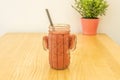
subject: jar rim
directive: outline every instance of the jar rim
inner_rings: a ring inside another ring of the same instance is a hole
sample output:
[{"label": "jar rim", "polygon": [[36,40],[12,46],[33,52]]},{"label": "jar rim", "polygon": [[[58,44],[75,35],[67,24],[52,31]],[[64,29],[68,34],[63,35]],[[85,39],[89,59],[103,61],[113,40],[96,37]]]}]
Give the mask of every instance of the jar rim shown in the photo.
[{"label": "jar rim", "polygon": [[[54,24],[55,29],[56,28],[61,27],[65,27],[70,28],[70,25],[68,24]],[[50,24],[49,28],[53,28]]]}]

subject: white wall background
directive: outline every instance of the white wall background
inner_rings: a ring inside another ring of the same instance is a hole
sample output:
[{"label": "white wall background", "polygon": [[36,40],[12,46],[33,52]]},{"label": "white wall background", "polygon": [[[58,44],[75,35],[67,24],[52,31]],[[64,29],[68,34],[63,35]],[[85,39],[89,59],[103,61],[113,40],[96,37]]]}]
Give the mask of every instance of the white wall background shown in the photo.
[{"label": "white wall background", "polygon": [[[73,32],[80,33],[81,31],[80,17],[81,17],[78,12],[74,10],[71,6],[72,3],[73,5],[74,0],[0,0],[0,35],[3,35],[4,33],[11,32],[46,32],[48,31],[49,21],[48,22],[47,16],[45,12],[45,9],[48,8],[50,12],[52,18],[55,24],[56,23],[63,23],[70,24],[71,26],[71,31]],[[101,33],[105,33],[109,35],[109,36],[113,38],[113,40],[120,44],[120,19],[119,21],[120,15],[120,11],[119,6],[120,8],[119,0],[107,0],[109,4],[109,7],[107,11],[106,16],[104,16],[100,17],[100,22],[98,32]]]}]

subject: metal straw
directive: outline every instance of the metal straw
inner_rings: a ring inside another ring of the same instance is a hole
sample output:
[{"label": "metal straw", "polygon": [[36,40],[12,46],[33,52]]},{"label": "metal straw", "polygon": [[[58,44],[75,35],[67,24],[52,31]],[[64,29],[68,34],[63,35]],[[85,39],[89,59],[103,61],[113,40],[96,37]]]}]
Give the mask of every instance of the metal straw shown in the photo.
[{"label": "metal straw", "polygon": [[48,9],[45,9],[49,20],[51,27],[52,25],[52,27],[54,31],[54,26],[51,18],[49,13]]}]

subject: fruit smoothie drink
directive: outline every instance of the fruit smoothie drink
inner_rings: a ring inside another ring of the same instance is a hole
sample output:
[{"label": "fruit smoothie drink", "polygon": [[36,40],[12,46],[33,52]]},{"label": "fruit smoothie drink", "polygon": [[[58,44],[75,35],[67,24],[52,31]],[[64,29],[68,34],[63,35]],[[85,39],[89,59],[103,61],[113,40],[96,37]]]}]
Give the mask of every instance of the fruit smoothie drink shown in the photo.
[{"label": "fruit smoothie drink", "polygon": [[70,29],[69,25],[56,25],[55,24],[54,29],[51,27],[49,27],[49,34],[48,36],[44,36],[43,38],[45,45],[44,45],[49,51],[49,62],[51,67],[55,69],[63,69],[67,68],[70,63],[70,52],[69,50],[73,48],[74,48],[75,44],[75,35],[70,35],[70,31],[69,27]]}]

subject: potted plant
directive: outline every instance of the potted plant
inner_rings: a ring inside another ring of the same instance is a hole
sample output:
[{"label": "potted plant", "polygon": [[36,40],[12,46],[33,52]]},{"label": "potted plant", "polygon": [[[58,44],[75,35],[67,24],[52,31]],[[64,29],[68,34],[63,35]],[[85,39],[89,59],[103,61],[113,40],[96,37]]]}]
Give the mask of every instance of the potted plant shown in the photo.
[{"label": "potted plant", "polygon": [[84,34],[91,35],[95,35],[97,33],[97,29],[99,21],[98,15],[99,16],[105,15],[105,13],[107,9],[108,5],[106,1],[104,0],[75,0],[74,6],[73,4],[72,6],[75,10],[79,12],[82,17],[81,19],[82,29],[82,33]]}]

